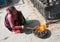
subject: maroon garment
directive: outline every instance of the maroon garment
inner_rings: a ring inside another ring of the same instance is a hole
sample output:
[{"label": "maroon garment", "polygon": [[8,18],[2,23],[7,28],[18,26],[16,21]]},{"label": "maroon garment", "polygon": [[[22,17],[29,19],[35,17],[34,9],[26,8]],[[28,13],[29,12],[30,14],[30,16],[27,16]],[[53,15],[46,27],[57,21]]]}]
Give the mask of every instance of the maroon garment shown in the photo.
[{"label": "maroon garment", "polygon": [[[25,19],[21,12],[19,11],[17,11],[17,18],[18,19],[14,20],[14,26],[17,26],[24,25],[25,21]],[[6,18],[8,15],[8,13],[5,17],[5,25],[6,27],[10,27],[10,25],[8,19]],[[24,23],[22,23],[23,19],[22,21],[22,17],[24,19]]]}]

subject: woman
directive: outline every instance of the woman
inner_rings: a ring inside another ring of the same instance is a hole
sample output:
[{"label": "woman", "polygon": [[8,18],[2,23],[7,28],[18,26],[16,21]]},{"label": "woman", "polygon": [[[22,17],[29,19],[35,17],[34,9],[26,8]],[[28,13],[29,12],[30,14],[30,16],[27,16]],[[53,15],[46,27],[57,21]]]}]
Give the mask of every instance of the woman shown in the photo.
[{"label": "woman", "polygon": [[6,9],[7,13],[5,17],[5,25],[10,31],[15,32],[22,32],[22,30],[24,27],[25,19],[21,12],[16,10],[16,8],[12,6],[10,7],[9,7]]}]

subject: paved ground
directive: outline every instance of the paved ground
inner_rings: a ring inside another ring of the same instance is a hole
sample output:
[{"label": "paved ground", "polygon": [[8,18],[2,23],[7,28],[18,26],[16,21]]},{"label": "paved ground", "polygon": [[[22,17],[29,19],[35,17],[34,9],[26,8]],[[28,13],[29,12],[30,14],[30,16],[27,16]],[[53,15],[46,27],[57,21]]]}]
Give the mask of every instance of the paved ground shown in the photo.
[{"label": "paved ground", "polygon": [[[5,8],[1,9],[0,10],[0,42],[59,42],[60,40],[60,23],[57,23],[49,25],[48,29],[50,30],[50,35],[49,33],[50,36],[44,39],[36,37],[33,33],[29,33],[31,32],[29,31],[25,33],[24,33],[20,34],[22,33],[16,34],[12,33],[7,29],[6,28],[4,25],[4,18],[6,14],[5,9]],[[30,0],[24,0],[24,4],[22,1],[20,1],[17,3],[13,5],[18,9],[16,10],[22,11],[23,14],[25,18],[29,18],[29,20],[33,21],[31,22],[33,23],[28,26],[34,27],[35,25],[39,25],[39,23],[44,22],[46,23],[44,17],[38,12],[36,8],[33,7],[33,4],[31,4]]]}]

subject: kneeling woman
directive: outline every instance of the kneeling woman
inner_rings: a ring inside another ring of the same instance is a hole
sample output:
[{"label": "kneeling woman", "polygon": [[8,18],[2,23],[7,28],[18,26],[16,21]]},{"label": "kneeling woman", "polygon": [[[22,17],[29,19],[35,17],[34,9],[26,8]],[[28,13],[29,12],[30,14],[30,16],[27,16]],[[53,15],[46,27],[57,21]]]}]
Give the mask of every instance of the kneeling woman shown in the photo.
[{"label": "kneeling woman", "polygon": [[24,16],[22,15],[21,11],[17,11],[15,7],[11,6],[12,7],[9,7],[6,9],[7,13],[5,17],[5,25],[10,31],[15,32],[22,32],[23,28],[24,28],[25,20]]}]

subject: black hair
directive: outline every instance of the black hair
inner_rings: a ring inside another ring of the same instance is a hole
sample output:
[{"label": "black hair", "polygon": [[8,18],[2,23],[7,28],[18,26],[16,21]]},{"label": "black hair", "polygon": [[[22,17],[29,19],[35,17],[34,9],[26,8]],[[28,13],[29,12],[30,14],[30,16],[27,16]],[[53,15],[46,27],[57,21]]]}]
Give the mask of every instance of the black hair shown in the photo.
[{"label": "black hair", "polygon": [[12,6],[8,8],[11,14],[12,14],[14,8],[15,10],[15,8],[16,7]]}]

